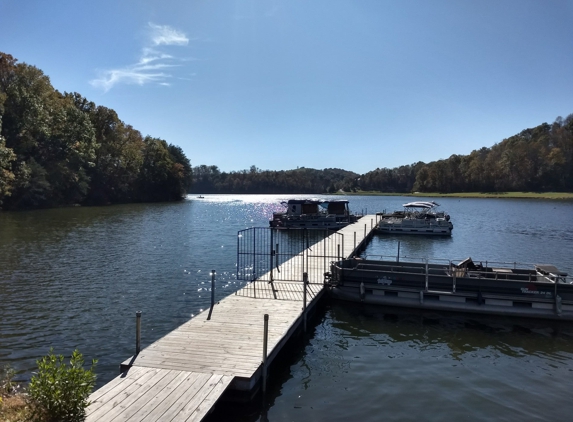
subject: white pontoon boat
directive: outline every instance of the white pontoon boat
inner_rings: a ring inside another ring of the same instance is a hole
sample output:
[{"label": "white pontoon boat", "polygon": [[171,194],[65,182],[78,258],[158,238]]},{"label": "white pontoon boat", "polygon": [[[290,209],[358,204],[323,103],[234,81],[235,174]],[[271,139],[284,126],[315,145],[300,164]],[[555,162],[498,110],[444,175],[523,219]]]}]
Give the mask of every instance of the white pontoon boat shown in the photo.
[{"label": "white pontoon boat", "polygon": [[429,202],[420,201],[416,202],[411,202],[403,205],[404,211],[397,211],[391,214],[381,213],[377,213],[377,231],[380,233],[403,234],[432,235],[439,235],[450,236],[453,229],[453,225],[450,221],[450,217],[446,212],[436,209],[440,205],[435,202]]}]

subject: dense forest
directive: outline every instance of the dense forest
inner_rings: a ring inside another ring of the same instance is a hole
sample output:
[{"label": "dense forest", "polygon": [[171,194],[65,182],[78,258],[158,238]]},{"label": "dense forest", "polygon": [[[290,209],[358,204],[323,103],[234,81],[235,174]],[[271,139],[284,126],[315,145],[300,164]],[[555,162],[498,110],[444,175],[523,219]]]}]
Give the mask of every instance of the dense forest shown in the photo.
[{"label": "dense forest", "polygon": [[139,131],[121,121],[114,110],[96,105],[77,93],[61,93],[53,88],[48,77],[37,68],[18,61],[11,56],[0,52],[0,209],[22,209],[84,204],[92,205],[127,202],[168,201],[182,199],[187,192],[195,193],[280,194],[373,191],[398,193],[421,192],[455,193],[460,192],[552,191],[573,192],[573,114],[519,133],[489,148],[484,147],[467,155],[453,155],[449,158],[428,163],[419,162],[394,168],[380,168],[362,175],[340,169],[317,170],[303,167],[287,171],[260,170],[255,166],[243,171],[223,172],[215,165],[200,165],[193,168],[181,148],[160,139],[142,135]]},{"label": "dense forest", "polygon": [[233,193],[242,194],[246,193],[261,194],[279,193],[283,194],[304,193],[314,193],[335,192],[345,187],[350,190],[354,180],[360,176],[355,173],[339,169],[330,169],[318,170],[301,167],[295,170],[281,171],[263,171],[253,166],[248,170],[226,173],[219,170],[217,166],[201,165],[193,168],[193,177],[194,181],[191,192],[196,193]]},{"label": "dense forest", "polygon": [[544,123],[534,128],[525,130],[489,148],[484,147],[467,155],[453,155],[447,159],[426,163],[420,162],[395,168],[380,168],[362,175],[339,169],[318,170],[306,168],[287,171],[262,171],[253,166],[248,170],[226,173],[219,170],[217,166],[202,165],[193,168],[194,182],[192,193],[332,193],[342,190],[346,192],[375,191],[392,193],[429,192],[449,193],[466,192],[548,191],[573,192],[573,113],[564,119],[559,116],[552,125]]},{"label": "dense forest", "polygon": [[388,192],[408,192],[412,191],[449,193],[460,192],[554,191],[573,192],[573,113],[564,119],[559,116],[553,124],[544,123],[534,128],[525,130],[489,148],[484,147],[473,151],[468,155],[453,155],[447,159],[431,162],[427,164],[419,163],[394,169],[378,169],[361,176],[359,184],[361,189]]},{"label": "dense forest", "polygon": [[190,187],[192,179],[192,167],[181,148],[154,137],[143,137],[139,131],[121,121],[114,110],[96,105],[77,93],[61,93],[53,88],[48,77],[36,67],[19,62],[10,55],[0,52],[0,207],[7,209],[23,209],[85,204],[102,204],[128,202],[182,200]]}]

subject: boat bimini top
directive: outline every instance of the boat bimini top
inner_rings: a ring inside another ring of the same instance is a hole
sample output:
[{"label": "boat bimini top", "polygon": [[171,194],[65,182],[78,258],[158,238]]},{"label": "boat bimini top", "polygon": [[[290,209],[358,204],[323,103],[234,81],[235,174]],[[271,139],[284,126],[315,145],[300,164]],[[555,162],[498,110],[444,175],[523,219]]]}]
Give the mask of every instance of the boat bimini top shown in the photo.
[{"label": "boat bimini top", "polygon": [[429,202],[420,201],[416,202],[412,202],[404,204],[403,203],[403,207],[408,208],[423,208],[430,209],[439,206],[439,204],[433,201]]}]

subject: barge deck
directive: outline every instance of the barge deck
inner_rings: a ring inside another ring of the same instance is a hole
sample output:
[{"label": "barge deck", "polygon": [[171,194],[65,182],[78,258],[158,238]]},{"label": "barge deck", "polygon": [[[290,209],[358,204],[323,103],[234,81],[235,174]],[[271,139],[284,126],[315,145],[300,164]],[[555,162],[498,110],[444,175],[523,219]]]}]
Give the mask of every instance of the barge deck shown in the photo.
[{"label": "barge deck", "polygon": [[516,264],[498,263],[474,264],[471,259],[466,259],[456,265],[450,261],[442,260],[414,259],[397,261],[393,260],[350,259],[333,263],[332,268],[331,292],[335,298],[352,301],[391,306],[432,310],[438,310],[563,320],[573,320],[573,278],[551,265],[534,265],[524,268]]}]

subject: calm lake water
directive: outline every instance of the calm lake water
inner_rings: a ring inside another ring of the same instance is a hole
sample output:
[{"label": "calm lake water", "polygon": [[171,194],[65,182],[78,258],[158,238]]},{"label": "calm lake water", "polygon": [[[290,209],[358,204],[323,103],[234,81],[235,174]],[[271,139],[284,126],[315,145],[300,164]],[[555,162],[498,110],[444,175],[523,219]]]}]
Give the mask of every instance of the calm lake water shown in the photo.
[{"label": "calm lake water", "polygon": [[[192,198],[177,204],[144,204],[91,208],[73,208],[15,213],[0,213],[0,363],[15,366],[20,380],[28,380],[38,358],[46,354],[50,347],[67,356],[77,347],[87,359],[97,358],[98,387],[117,375],[119,363],[134,354],[135,311],[142,310],[142,342],[145,347],[210,305],[210,270],[217,270],[217,300],[230,294],[245,283],[236,280],[237,231],[247,228],[267,226],[272,211],[282,209],[278,202],[289,197],[244,195]],[[226,405],[216,410],[210,420],[278,421],[389,420],[570,420],[573,408],[573,324],[399,311],[333,301],[319,314],[309,335],[293,346],[284,366],[274,372],[267,402],[237,409]],[[503,261],[527,263],[552,263],[562,270],[573,274],[573,202],[530,200],[463,199],[445,198],[437,201],[452,215],[454,230],[452,238],[431,238],[376,236],[363,254],[395,256],[399,240],[402,256],[462,259],[470,256],[476,261]],[[413,198],[389,197],[351,197],[351,210],[372,213],[398,209]]]}]

